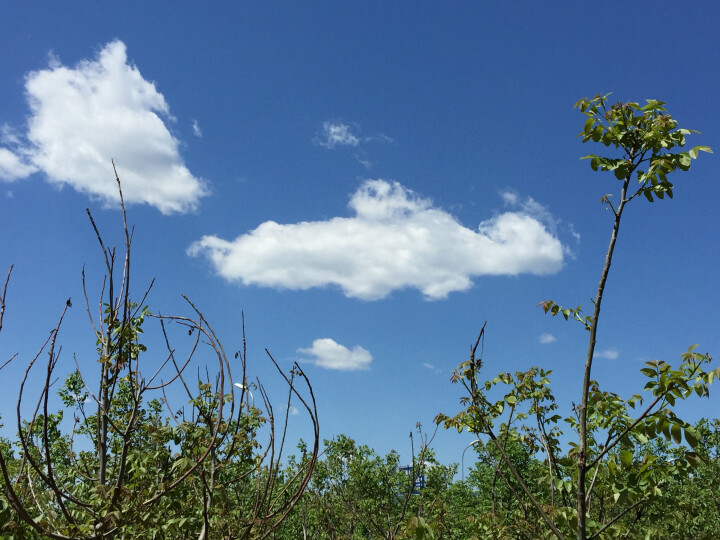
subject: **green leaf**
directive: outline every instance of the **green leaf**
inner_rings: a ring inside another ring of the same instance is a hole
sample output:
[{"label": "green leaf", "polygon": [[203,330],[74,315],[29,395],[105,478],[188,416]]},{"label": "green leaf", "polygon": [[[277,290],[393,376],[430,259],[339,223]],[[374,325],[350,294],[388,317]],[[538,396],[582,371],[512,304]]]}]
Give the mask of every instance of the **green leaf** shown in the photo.
[{"label": "green leaf", "polygon": [[678,167],[682,170],[688,170],[691,165],[691,158],[688,152],[684,152],[679,154],[677,158]]},{"label": "green leaf", "polygon": [[705,152],[708,153],[713,153],[711,147],[705,146],[697,146],[689,150],[688,153],[691,158],[696,159],[699,151]]},{"label": "green leaf", "polygon": [[697,466],[701,464],[702,464],[702,459],[698,453],[694,452],[687,452],[686,451],[685,456],[689,463],[693,466]]},{"label": "green leaf", "polygon": [[632,463],[633,459],[633,452],[627,450],[623,450],[620,454],[620,460],[622,464],[629,467]]},{"label": "green leaf", "polygon": [[628,170],[626,165],[621,165],[616,168],[614,172],[615,176],[618,180],[624,180],[627,175]]},{"label": "green leaf", "polygon": [[663,434],[667,440],[670,440],[671,438],[670,430],[671,426],[669,421],[665,420],[661,420],[661,427],[660,425]]},{"label": "green leaf", "polygon": [[691,448],[695,449],[699,443],[701,439],[700,434],[696,431],[694,427],[690,426],[685,426],[684,433],[685,439]]},{"label": "green leaf", "polygon": [[656,370],[655,370],[651,368],[643,368],[639,371],[648,377],[654,378],[657,374]]},{"label": "green leaf", "polygon": [[673,423],[671,427],[671,432],[672,438],[675,442],[679,444],[681,442],[682,438],[682,430],[681,426],[675,423]]}]

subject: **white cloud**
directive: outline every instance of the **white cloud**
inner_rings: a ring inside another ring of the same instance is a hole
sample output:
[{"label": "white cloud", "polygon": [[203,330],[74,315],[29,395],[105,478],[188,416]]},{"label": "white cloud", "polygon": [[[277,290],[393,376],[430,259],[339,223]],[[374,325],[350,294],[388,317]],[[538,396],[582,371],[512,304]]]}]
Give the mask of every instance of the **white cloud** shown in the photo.
[{"label": "white cloud", "polygon": [[298,415],[300,411],[299,410],[296,406],[292,406],[289,411],[289,414],[295,416],[293,415]]},{"label": "white cloud", "polygon": [[596,351],[593,355],[597,358],[604,358],[612,360],[617,359],[619,355],[619,351],[614,348],[610,348],[612,349],[608,349],[601,351]]},{"label": "white cloud", "polygon": [[31,113],[28,122],[27,145],[23,153],[29,156],[29,164],[43,171],[51,183],[71,186],[75,189],[110,204],[119,200],[110,161],[115,158],[123,185],[123,194],[127,202],[151,204],[165,214],[192,211],[197,207],[200,198],[207,194],[205,183],[191,174],[179,154],[179,142],[169,131],[163,119],[173,122],[168,105],[153,83],[146,81],[135,66],[128,63],[125,45],[118,40],[107,44],[94,60],[84,60],[71,69],[54,60],[47,69],[30,73],[25,83]]},{"label": "white cloud", "polygon": [[7,149],[0,147],[0,181],[11,182],[26,177],[35,172],[36,172],[37,168],[21,159],[18,155]]},{"label": "white cloud", "polygon": [[427,362],[424,362],[420,365],[424,368],[434,372],[435,373],[441,373],[442,370],[438,368],[432,364]]},{"label": "white cloud", "polygon": [[198,120],[193,119],[192,123],[192,127],[194,135],[199,138],[202,138],[202,132],[197,121]]},{"label": "white cloud", "polygon": [[503,191],[505,192],[501,192],[501,196],[506,205],[514,205],[518,203],[518,197],[517,193],[510,191]]},{"label": "white cloud", "polygon": [[373,165],[372,160],[371,162],[368,158],[364,157],[365,153],[355,152],[354,155],[355,159],[362,165],[367,169],[372,169]]},{"label": "white cloud", "polygon": [[322,131],[315,137],[315,143],[328,149],[332,149],[338,146],[358,146],[360,142],[359,138],[352,133],[349,125],[341,123],[327,121],[323,123]]},{"label": "white cloud", "polygon": [[364,139],[367,142],[372,142],[383,143],[394,144],[396,141],[392,138],[384,134],[380,133],[380,134],[369,136]]},{"label": "white cloud", "polygon": [[508,190],[500,194],[507,206],[516,207],[525,214],[533,217],[545,223],[554,229],[556,224],[554,219],[546,208],[529,196],[522,200],[516,192]]},{"label": "white cloud", "polygon": [[576,242],[580,242],[581,238],[581,234],[577,232],[574,227],[573,224],[569,224],[569,230],[571,235],[575,238]]},{"label": "white cloud", "polygon": [[552,343],[556,341],[556,337],[553,335],[548,333],[544,333],[540,335],[539,340],[540,344],[548,344]]},{"label": "white cloud", "polygon": [[540,221],[522,212],[507,212],[481,222],[476,230],[466,228],[447,212],[433,206],[430,200],[421,198],[398,183],[381,180],[366,180],[352,197],[349,204],[354,217],[336,217],[328,220],[283,225],[270,221],[231,241],[214,236],[206,236],[191,245],[187,252],[192,256],[205,255],[219,274],[228,280],[242,284],[299,290],[332,285],[340,287],[346,296],[370,300],[382,299],[397,289],[417,288],[429,299],[443,299],[451,292],[471,288],[473,277],[485,275],[549,274],[560,270],[563,260],[563,246]]},{"label": "white cloud", "polygon": [[0,128],[0,143],[8,145],[19,145],[21,141],[20,136],[16,129],[4,122]]},{"label": "white cloud", "polygon": [[320,132],[313,138],[313,142],[317,145],[322,146],[328,149],[333,149],[338,146],[348,146],[354,148],[353,155],[358,162],[367,169],[371,169],[374,164],[368,155],[364,148],[368,143],[377,143],[386,144],[395,142],[393,139],[381,133],[381,134],[363,137],[359,137],[356,133],[361,128],[356,124],[351,125],[335,121],[325,121]]},{"label": "white cloud", "polygon": [[310,348],[304,348],[298,349],[298,353],[310,356],[315,358],[308,360],[322,368],[347,371],[368,370],[373,358],[370,353],[362,347],[356,346],[351,350],[329,338],[315,340]]}]

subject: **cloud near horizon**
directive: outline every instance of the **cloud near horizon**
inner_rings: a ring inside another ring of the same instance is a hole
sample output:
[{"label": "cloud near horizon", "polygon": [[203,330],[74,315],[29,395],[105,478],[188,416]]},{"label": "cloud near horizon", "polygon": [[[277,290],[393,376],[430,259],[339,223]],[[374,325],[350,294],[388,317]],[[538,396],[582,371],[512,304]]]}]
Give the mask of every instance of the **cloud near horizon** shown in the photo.
[{"label": "cloud near horizon", "polygon": [[475,230],[464,227],[451,215],[398,183],[378,179],[365,181],[350,199],[349,208],[356,214],[351,217],[337,217],[324,221],[281,224],[271,221],[260,224],[257,228],[232,240],[226,240],[213,235],[204,236],[189,247],[188,254],[192,256],[205,255],[218,273],[230,282],[281,289],[304,290],[316,287],[337,286],[349,297],[370,300],[382,299],[397,289],[416,288],[428,299],[442,299],[452,292],[470,289],[474,277],[487,275],[550,274],[559,271],[563,263],[563,246],[539,219],[521,211],[509,211],[481,222]]},{"label": "cloud near horizon", "polygon": [[308,361],[320,367],[336,370],[347,371],[368,370],[372,361],[372,356],[367,350],[360,346],[356,346],[351,350],[329,338],[315,339],[310,348],[302,348],[298,349],[298,353],[312,357]]},{"label": "cloud near horizon", "polygon": [[123,186],[125,202],[150,204],[165,214],[195,210],[201,197],[208,194],[206,183],[190,173],[179,153],[180,142],[171,134],[165,122],[173,120],[163,95],[158,92],[154,84],[144,79],[137,68],[128,62],[125,44],[120,41],[113,41],[104,46],[95,59],[81,61],[71,69],[52,59],[49,68],[29,73],[26,79],[25,89],[30,109],[25,143],[18,137],[2,140],[8,147],[0,149],[0,181],[14,181],[38,171],[43,172],[51,184],[66,185],[108,204],[115,204],[119,199],[111,163],[114,157]]}]

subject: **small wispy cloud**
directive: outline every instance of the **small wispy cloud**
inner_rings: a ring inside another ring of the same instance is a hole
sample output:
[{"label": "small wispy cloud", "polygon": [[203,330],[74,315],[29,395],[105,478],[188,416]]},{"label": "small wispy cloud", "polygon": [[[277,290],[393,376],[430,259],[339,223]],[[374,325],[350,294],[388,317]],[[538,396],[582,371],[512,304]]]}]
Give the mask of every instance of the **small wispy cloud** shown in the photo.
[{"label": "small wispy cloud", "polygon": [[503,201],[506,205],[514,205],[518,203],[519,198],[516,192],[510,191],[504,191],[500,193]]},{"label": "small wispy cloud", "polygon": [[292,406],[290,409],[289,414],[293,416],[298,415],[300,411],[299,410],[296,406]]},{"label": "small wispy cloud", "polygon": [[568,224],[569,231],[570,233],[576,241],[576,242],[580,242],[581,238],[580,232],[579,234],[574,228],[573,224]]},{"label": "small wispy cloud", "polygon": [[542,344],[549,344],[554,342],[558,340],[557,339],[554,335],[548,333],[544,333],[539,336],[539,343]]},{"label": "small wispy cloud", "polygon": [[199,126],[197,120],[193,119],[192,123],[192,127],[194,135],[199,138],[202,138],[202,131]]},{"label": "small wispy cloud", "polygon": [[306,360],[320,367],[336,370],[347,371],[368,370],[372,361],[372,356],[367,350],[360,346],[355,346],[352,350],[344,346],[329,338],[315,339],[312,346],[308,348],[301,348],[297,350],[298,353],[311,357]]},{"label": "small wispy cloud", "polygon": [[0,181],[11,182],[25,178],[39,169],[25,160],[19,155],[6,148],[0,147]]},{"label": "small wispy cloud", "polygon": [[424,368],[434,372],[435,373],[440,373],[441,369],[432,364],[427,362],[424,362],[420,365]]},{"label": "small wispy cloud", "polygon": [[604,358],[612,360],[617,359],[619,355],[619,351],[615,348],[612,348],[603,350],[599,351],[596,351],[594,355],[597,358]]},{"label": "small wispy cloud", "polygon": [[19,132],[7,123],[3,123],[0,127],[0,143],[7,145],[20,145],[21,141]]},{"label": "small wispy cloud", "polygon": [[556,221],[547,209],[530,196],[528,196],[523,199],[514,190],[507,190],[500,193],[501,196],[506,206],[519,208],[524,214],[529,215],[549,225],[555,227]]},{"label": "small wispy cloud", "polygon": [[23,179],[38,171],[38,167],[32,164],[31,159],[30,151],[23,146],[21,136],[18,131],[5,122],[0,127],[0,143],[6,147],[0,147],[0,182],[13,182],[19,179]]},{"label": "small wispy cloud", "polygon": [[367,169],[371,169],[374,165],[373,161],[369,158],[366,150],[366,146],[372,143],[387,144],[396,142],[393,139],[382,133],[368,136],[359,136],[360,126],[354,123],[351,124],[340,121],[334,121],[331,120],[323,122],[321,130],[317,133],[313,139],[314,144],[331,150],[337,147],[348,147],[353,148],[353,155],[357,162]]},{"label": "small wispy cloud", "polygon": [[364,141],[369,142],[375,142],[382,143],[393,144],[396,142],[393,138],[381,133],[376,135],[372,135],[364,138]]},{"label": "small wispy cloud", "polygon": [[371,161],[359,152],[355,152],[354,155],[355,159],[362,165],[367,169],[371,169],[373,165],[372,161]]},{"label": "small wispy cloud", "polygon": [[322,146],[328,149],[332,149],[338,146],[347,146],[356,147],[360,144],[360,140],[352,131],[351,127],[347,124],[330,121],[324,121],[321,132],[317,134],[314,140],[317,145]]}]

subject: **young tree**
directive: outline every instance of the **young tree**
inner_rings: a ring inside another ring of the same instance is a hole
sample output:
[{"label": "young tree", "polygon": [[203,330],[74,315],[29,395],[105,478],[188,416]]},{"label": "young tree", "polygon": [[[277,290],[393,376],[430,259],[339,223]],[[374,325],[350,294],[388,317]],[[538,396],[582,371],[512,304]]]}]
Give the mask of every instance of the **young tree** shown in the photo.
[{"label": "young tree", "polygon": [[[102,250],[106,272],[95,318],[83,277],[84,303],[97,340],[98,374],[95,385],[79,367],[68,376],[59,392],[65,410],[50,411],[50,395],[61,350],[58,340],[65,315],[72,305],[68,300],[54,329],[38,354],[28,362],[17,399],[17,441],[0,443],[0,464],[3,507],[0,511],[0,530],[5,538],[108,539],[265,538],[286,518],[305,490],[318,456],[319,431],[315,401],[309,380],[297,365],[287,375],[267,353],[287,387],[288,397],[284,416],[276,417],[265,390],[260,381],[248,382],[244,329],[242,349],[234,354],[234,366],[213,329],[200,310],[186,297],[192,316],[169,316],[152,314],[145,304],[152,282],[138,304],[131,299],[131,247],[133,232],[128,226],[120,181],[115,171],[123,220],[124,254],[118,260],[115,248],[107,248],[89,210],[90,221]],[[280,485],[278,480],[291,400],[298,402],[309,417],[313,442],[306,461],[291,480]],[[20,416],[30,375],[44,353],[47,359],[37,403],[29,419]],[[156,322],[167,349],[161,357],[150,360],[141,340],[148,321]],[[217,360],[216,369],[198,369],[194,383],[189,375],[202,349]],[[187,397],[189,406],[173,407],[173,385]],[[0,296],[0,331],[2,327],[10,271]],[[186,339],[184,355],[171,338],[179,329]],[[71,412],[74,421],[69,431],[64,431],[63,413]],[[247,398],[252,387],[261,402],[257,407]],[[239,369],[239,383],[234,385],[231,367]],[[258,440],[263,432],[269,437],[265,445]]]},{"label": "young tree", "polygon": [[[673,477],[685,474],[700,461],[695,451],[683,451],[671,463],[639,451],[649,442],[661,436],[678,444],[684,438],[694,448],[700,439],[697,431],[673,413],[675,401],[709,394],[708,386],[720,372],[704,370],[711,356],[694,352],[694,347],[684,354],[678,369],[660,361],[648,362],[641,372],[650,379],[644,388],[649,394],[647,406],[640,394],[626,399],[601,389],[591,376],[603,297],[624,212],[631,201],[643,197],[651,202],[673,196],[674,185],[667,179],[672,172],[688,170],[700,151],[710,152],[709,147],[697,146],[688,151],[674,152],[676,148],[684,147],[690,130],[678,128],[662,102],[649,99],[644,107],[634,102],[610,104],[606,95],[578,101],[576,106],[587,118],[581,135],[583,142],[596,142],[619,152],[613,158],[588,154],[592,170],[612,172],[620,185],[616,200],[609,193],[600,199],[613,215],[612,231],[591,314],[583,315],[580,308],[564,308],[551,300],[541,303],[545,312],[579,322],[590,334],[579,403],[574,408],[574,415],[564,420],[577,432],[577,441],[563,457],[556,402],[550,389],[549,372],[534,367],[525,372],[503,373],[488,382],[481,379],[482,355],[476,354],[485,330],[484,325],[467,361],[459,365],[451,380],[462,383],[469,395],[463,399],[466,409],[452,418],[439,414],[437,422],[486,437],[484,447],[487,457],[496,461],[496,471],[506,470],[503,480],[520,504],[519,519],[527,519],[527,510],[533,510],[557,539],[573,535],[582,540],[615,534],[626,536],[642,517],[643,508],[660,495]],[[546,465],[544,496],[537,481],[529,482],[508,449],[519,442],[529,456],[543,456]],[[503,398],[491,401],[489,391],[497,386],[503,389]]]}]

